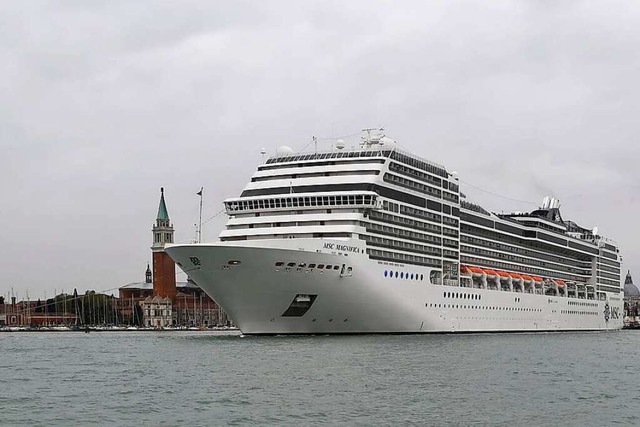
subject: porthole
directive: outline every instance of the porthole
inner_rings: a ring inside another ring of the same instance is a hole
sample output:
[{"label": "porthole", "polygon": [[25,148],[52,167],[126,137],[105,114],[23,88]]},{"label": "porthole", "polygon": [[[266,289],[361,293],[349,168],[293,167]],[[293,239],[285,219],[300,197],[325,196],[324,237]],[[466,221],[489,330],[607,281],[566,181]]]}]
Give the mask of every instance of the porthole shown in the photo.
[{"label": "porthole", "polygon": [[398,278],[399,274],[396,270],[395,274],[395,278]]},{"label": "porthole", "polygon": [[283,266],[284,264],[284,262],[278,261],[280,262],[276,262],[275,265],[277,267]]},{"label": "porthole", "polygon": [[423,274],[420,274],[420,281],[423,281]]},{"label": "porthole", "polygon": [[298,266],[298,267],[303,268],[306,266],[306,263],[302,262],[303,263],[299,263]]},{"label": "porthole", "polygon": [[328,265],[330,264],[326,265],[325,269],[329,270],[332,269],[332,265]]},{"label": "porthole", "polygon": [[286,265],[289,267],[294,267],[296,264],[297,263],[291,262]]},{"label": "porthole", "polygon": [[384,272],[384,277],[387,277],[388,276],[388,272],[386,269]]},{"label": "porthole", "polygon": [[335,270],[338,270],[340,267],[337,265],[333,266],[334,271]]},{"label": "porthole", "polygon": [[309,263],[309,268],[315,268],[316,266],[316,264],[315,263],[311,263],[310,265]]},{"label": "porthole", "polygon": [[325,267],[324,264],[318,264],[317,268],[319,269],[323,269]]},{"label": "porthole", "polygon": [[411,280],[413,280],[414,276],[413,272],[412,274],[411,272]]},{"label": "porthole", "polygon": [[401,279],[404,278],[404,273],[402,272],[400,272],[400,277]]},{"label": "porthole", "polygon": [[445,297],[446,299],[447,294],[446,296],[446,292],[443,292],[443,297]]}]

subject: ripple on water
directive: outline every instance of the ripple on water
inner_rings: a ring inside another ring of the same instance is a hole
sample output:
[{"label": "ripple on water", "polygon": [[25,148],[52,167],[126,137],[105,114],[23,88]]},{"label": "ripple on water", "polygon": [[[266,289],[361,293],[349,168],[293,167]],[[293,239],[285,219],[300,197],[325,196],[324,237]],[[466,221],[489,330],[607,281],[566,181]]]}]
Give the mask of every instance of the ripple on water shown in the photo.
[{"label": "ripple on water", "polygon": [[167,425],[188,424],[267,425],[334,424],[365,425],[377,424],[562,425],[639,424],[633,403],[640,404],[640,397],[628,391],[636,389],[633,364],[626,359],[612,356],[612,349],[639,347],[640,334],[519,334],[410,336],[290,337],[245,337],[199,333],[166,332],[162,333],[57,334],[16,334],[20,339],[1,338],[0,406],[4,408],[1,423],[37,425]]}]

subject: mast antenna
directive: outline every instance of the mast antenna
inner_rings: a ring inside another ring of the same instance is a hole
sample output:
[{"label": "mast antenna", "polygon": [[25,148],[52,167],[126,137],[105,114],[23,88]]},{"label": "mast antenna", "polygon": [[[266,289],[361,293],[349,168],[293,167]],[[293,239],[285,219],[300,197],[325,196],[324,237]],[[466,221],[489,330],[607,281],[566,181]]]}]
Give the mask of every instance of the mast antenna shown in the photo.
[{"label": "mast antenna", "polygon": [[202,216],[203,196],[203,187],[201,187],[201,190],[196,194],[200,196],[199,209],[199,217],[198,236],[198,243],[201,243],[202,237]]}]

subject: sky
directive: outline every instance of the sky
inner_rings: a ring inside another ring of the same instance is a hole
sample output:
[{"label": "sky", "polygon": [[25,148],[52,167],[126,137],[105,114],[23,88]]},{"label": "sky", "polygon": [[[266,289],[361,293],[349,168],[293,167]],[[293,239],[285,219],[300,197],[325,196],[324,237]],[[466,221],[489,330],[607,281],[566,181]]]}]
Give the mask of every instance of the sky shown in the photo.
[{"label": "sky", "polygon": [[625,268],[640,275],[640,231],[636,217],[640,209],[640,150],[637,144],[640,127],[640,3],[635,1],[369,1],[29,1],[0,2],[0,295],[36,298],[62,291],[94,289],[116,294],[119,286],[144,279],[162,186],[178,243],[193,240],[198,219],[199,189],[203,187],[203,241],[214,241],[224,226],[223,199],[238,196],[262,160],[261,149],[272,155],[281,144],[302,151],[316,135],[321,150],[343,136],[348,145],[357,144],[360,129],[379,126],[403,148],[458,172],[466,198],[496,212],[534,210],[546,194],[560,198],[563,216],[619,242]]}]

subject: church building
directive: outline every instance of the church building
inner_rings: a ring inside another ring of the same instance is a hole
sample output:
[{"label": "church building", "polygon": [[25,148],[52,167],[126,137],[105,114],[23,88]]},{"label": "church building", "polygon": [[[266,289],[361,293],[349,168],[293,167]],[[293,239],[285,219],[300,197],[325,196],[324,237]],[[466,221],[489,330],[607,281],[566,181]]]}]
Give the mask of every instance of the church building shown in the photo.
[{"label": "church building", "polygon": [[152,230],[152,270],[148,264],[145,276],[145,282],[133,282],[119,288],[119,297],[125,305],[130,305],[131,316],[135,312],[140,312],[143,318],[136,321],[141,326],[157,328],[176,327],[204,327],[230,324],[228,317],[215,302],[190,279],[185,282],[176,282],[176,269],[175,262],[165,253],[165,245],[174,243],[174,229],[171,223],[166,204],[164,192],[164,188],[160,188],[160,200],[156,220]]}]

